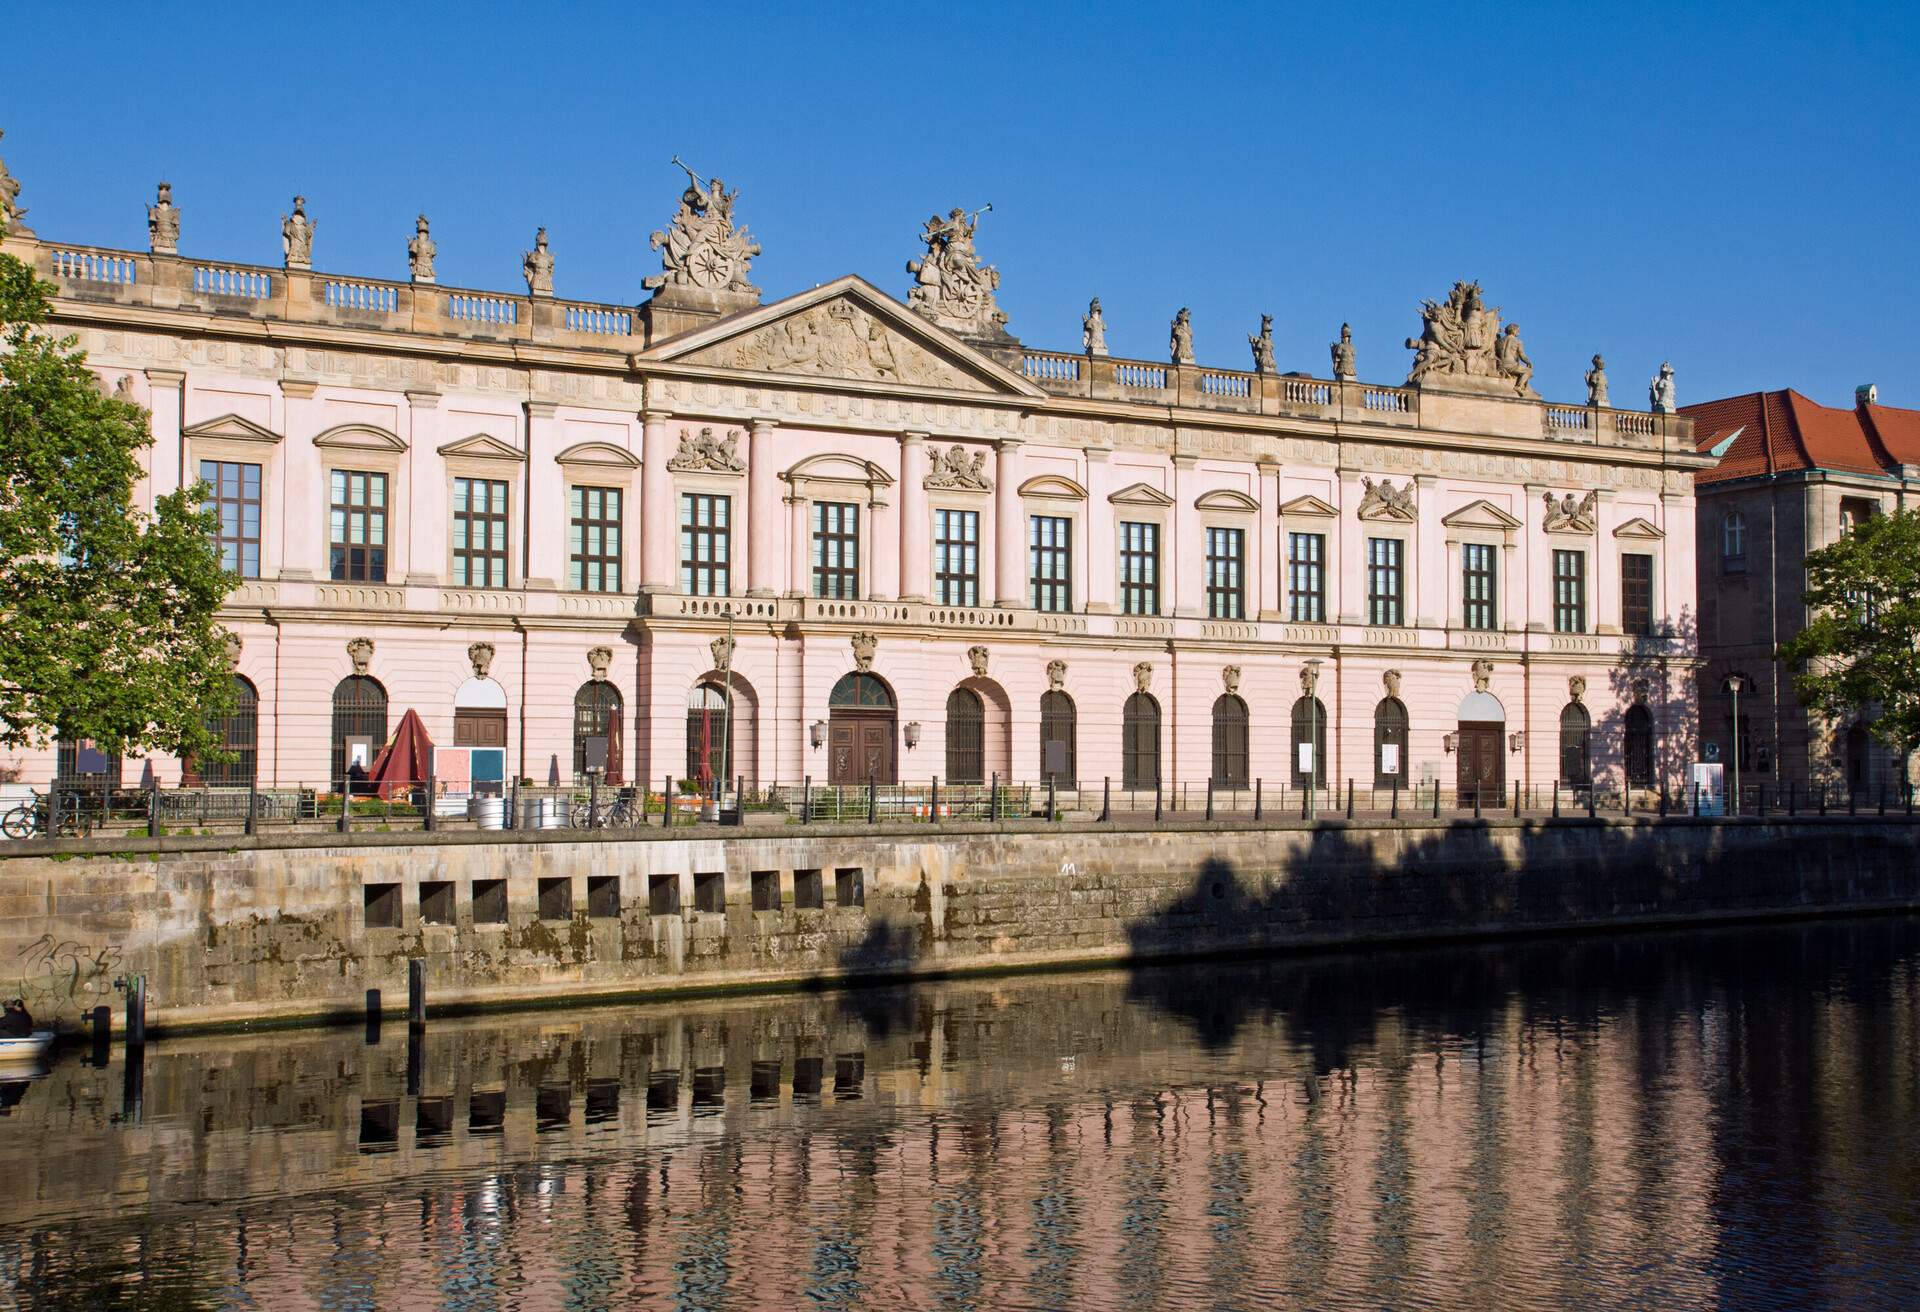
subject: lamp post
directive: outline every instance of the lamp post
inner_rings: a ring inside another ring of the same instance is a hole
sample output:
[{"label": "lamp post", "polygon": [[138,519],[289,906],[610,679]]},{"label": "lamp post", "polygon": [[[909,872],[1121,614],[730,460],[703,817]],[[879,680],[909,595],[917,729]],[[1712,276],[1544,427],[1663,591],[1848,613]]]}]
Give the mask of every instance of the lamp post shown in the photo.
[{"label": "lamp post", "polygon": [[1319,668],[1324,662],[1319,658],[1310,658],[1304,662],[1302,682],[1308,703],[1309,719],[1309,731],[1307,745],[1310,763],[1307,808],[1309,821],[1316,818],[1316,797],[1319,760],[1318,745],[1317,702],[1316,692]]},{"label": "lamp post", "polygon": [[1739,697],[1742,691],[1748,690],[1746,677],[1737,673],[1729,675],[1725,681],[1724,688],[1732,697],[1732,753],[1731,758],[1732,788],[1728,812],[1729,816],[1738,814],[1740,798],[1740,740]]}]

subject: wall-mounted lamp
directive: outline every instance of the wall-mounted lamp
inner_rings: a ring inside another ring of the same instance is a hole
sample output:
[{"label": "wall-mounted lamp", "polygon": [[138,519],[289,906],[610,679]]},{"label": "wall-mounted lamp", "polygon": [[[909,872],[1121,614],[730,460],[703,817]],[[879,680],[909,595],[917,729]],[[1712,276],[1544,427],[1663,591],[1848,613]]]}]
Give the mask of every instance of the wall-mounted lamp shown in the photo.
[{"label": "wall-mounted lamp", "polygon": [[816,720],[810,725],[809,732],[810,741],[813,748],[817,749],[823,746],[826,740],[827,726],[826,721]]},{"label": "wall-mounted lamp", "polygon": [[1443,735],[1443,748],[1445,753],[1451,754],[1456,751],[1458,744],[1458,732],[1449,732]]},{"label": "wall-mounted lamp", "polygon": [[1525,731],[1518,731],[1509,735],[1509,748],[1511,753],[1518,754],[1523,750],[1525,743]]},{"label": "wall-mounted lamp", "polygon": [[922,725],[916,721],[907,723],[904,727],[904,739],[906,747],[910,750],[915,749],[919,745]]}]

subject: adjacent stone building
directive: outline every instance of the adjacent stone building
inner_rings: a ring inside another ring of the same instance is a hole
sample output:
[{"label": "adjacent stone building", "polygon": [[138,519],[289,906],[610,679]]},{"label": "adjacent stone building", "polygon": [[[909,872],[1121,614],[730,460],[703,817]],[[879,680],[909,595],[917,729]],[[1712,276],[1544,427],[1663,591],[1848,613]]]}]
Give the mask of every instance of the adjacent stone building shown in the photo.
[{"label": "adjacent stone building", "polygon": [[1851,410],[1824,406],[1792,390],[1745,394],[1681,408],[1694,421],[1698,448],[1717,462],[1696,475],[1700,508],[1698,531],[1703,750],[1710,758],[1733,761],[1735,700],[1726,690],[1729,675],[1742,675],[1738,759],[1744,778],[1844,786],[1871,796],[1901,780],[1900,765],[1867,728],[1870,708],[1847,724],[1814,723],[1793,694],[1790,671],[1772,655],[1808,618],[1803,598],[1805,557],[1868,516],[1912,505],[1920,487],[1920,411],[1879,405],[1874,387],[1862,387]]},{"label": "adjacent stone building", "polygon": [[[748,276],[759,247],[735,218],[736,193],[691,173],[676,214],[651,240],[662,261],[639,307],[564,300],[565,241],[542,230],[522,262],[527,294],[458,289],[435,280],[426,219],[394,237],[415,275],[405,282],[326,272],[320,203],[297,197],[282,225],[285,267],[244,266],[191,253],[191,198],[160,196],[150,252],[91,248],[14,233],[7,245],[56,285],[56,327],[78,335],[102,381],[153,411],[146,497],[206,478],[238,584],[230,602],[242,706],[226,730],[241,760],[201,774],[209,781],[329,786],[415,709],[437,745],[441,784],[484,792],[509,779],[744,776],[749,782],[1054,779],[1063,790],[1354,781],[1360,786],[1676,783],[1694,745],[1694,470],[1703,467],[1687,417],[1610,408],[1603,373],[1585,405],[1542,401],[1518,333],[1470,282],[1424,306],[1407,386],[1358,382],[1351,332],[1332,346],[1333,379],[1277,371],[1264,327],[1249,372],[1190,363],[1196,326],[1181,312],[1167,362],[1110,357],[1097,301],[1079,354],[1023,347],[995,302],[1000,276],[974,249],[982,215],[955,210],[925,222],[903,301],[852,274],[767,304]],[[52,756],[15,761],[34,780],[54,773]]]}]

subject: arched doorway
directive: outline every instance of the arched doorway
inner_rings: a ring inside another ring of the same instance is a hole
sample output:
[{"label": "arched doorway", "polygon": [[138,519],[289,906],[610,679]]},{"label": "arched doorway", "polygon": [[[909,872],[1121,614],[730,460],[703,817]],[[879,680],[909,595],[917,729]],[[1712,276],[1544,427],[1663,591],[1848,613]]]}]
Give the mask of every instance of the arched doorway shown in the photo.
[{"label": "arched doorway", "polygon": [[331,778],[333,785],[343,791],[351,767],[357,763],[364,770],[369,768],[387,738],[388,697],[384,687],[375,677],[351,674],[337,684],[332,697]]},{"label": "arched doorway", "polygon": [[1846,778],[1850,795],[1866,791],[1870,785],[1870,734],[1864,723],[1856,722],[1848,729],[1846,737]]},{"label": "arched doorway", "polygon": [[1123,707],[1123,743],[1122,748],[1123,788],[1142,790],[1156,788],[1160,782],[1160,709],[1158,703],[1149,693],[1137,692],[1128,697]]},{"label": "arched doorway", "polygon": [[1624,718],[1624,751],[1627,782],[1632,787],[1652,788],[1654,782],[1653,726],[1651,714],[1645,706],[1637,704],[1628,709]]},{"label": "arched doorway", "polygon": [[603,783],[617,785],[624,782],[623,757],[623,703],[618,687],[605,680],[590,680],[579,687],[574,698],[573,775],[576,780],[586,779],[595,761],[600,762]]},{"label": "arched doorway", "polygon": [[1249,718],[1246,703],[1236,695],[1228,693],[1217,698],[1213,707],[1212,781],[1216,787],[1239,789],[1247,787],[1249,780]]},{"label": "arched doorway", "polygon": [[1374,742],[1375,788],[1381,790],[1406,789],[1407,778],[1409,718],[1405,706],[1397,697],[1386,697],[1376,705]]},{"label": "arched doorway", "polygon": [[1056,689],[1042,695],[1040,703],[1040,721],[1041,773],[1043,782],[1051,780],[1057,789],[1074,789],[1077,785],[1077,713],[1075,704],[1070,695]]},{"label": "arched doorway", "polygon": [[702,793],[710,792],[714,779],[739,773],[733,748],[734,728],[730,699],[724,685],[703,680],[692,689],[687,701],[685,778],[692,781]]},{"label": "arched doorway", "polygon": [[897,712],[892,692],[882,680],[868,672],[847,673],[835,684],[829,695],[829,780],[830,784],[896,783]]},{"label": "arched doorway", "polygon": [[1476,691],[1467,695],[1459,705],[1456,739],[1457,772],[1456,777],[1457,803],[1463,807],[1472,806],[1477,798],[1484,804],[1498,804],[1505,794],[1504,766],[1505,751],[1504,706],[1492,693]]},{"label": "arched doorway", "polygon": [[[1290,768],[1295,787],[1301,789],[1326,787],[1329,781],[1326,743],[1328,728],[1326,708],[1318,697],[1302,697],[1295,700],[1291,715],[1291,737]],[[1312,751],[1303,750],[1310,742]]]},{"label": "arched doorway", "polygon": [[508,738],[508,709],[505,689],[493,679],[475,676],[464,681],[455,695],[453,747],[468,749],[470,765],[470,784],[473,794],[483,796],[503,796],[506,789],[506,753]]},{"label": "arched doorway", "polygon": [[1592,783],[1591,754],[1591,718],[1585,707],[1578,702],[1569,702],[1563,709],[1560,718],[1560,780],[1568,786],[1577,789],[1590,787]]},{"label": "arched doorway", "polygon": [[979,784],[985,782],[985,719],[984,706],[979,694],[967,688],[955,688],[947,698],[945,728],[945,771],[948,781],[957,784]]}]

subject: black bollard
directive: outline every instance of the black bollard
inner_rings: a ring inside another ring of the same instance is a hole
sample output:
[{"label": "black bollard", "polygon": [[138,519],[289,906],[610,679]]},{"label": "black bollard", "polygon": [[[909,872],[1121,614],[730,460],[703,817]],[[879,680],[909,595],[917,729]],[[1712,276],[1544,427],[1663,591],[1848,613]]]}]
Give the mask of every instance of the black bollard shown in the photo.
[{"label": "black bollard", "polygon": [[408,1017],[410,1026],[419,1027],[424,1026],[426,1021],[426,990],[425,963],[423,959],[413,958],[408,960]]},{"label": "black bollard", "polygon": [[1162,822],[1164,815],[1162,789],[1160,781],[1156,777],[1155,790],[1155,800],[1154,819],[1156,823]]},{"label": "black bollard", "polygon": [[1354,782],[1351,776],[1347,782],[1347,793],[1345,811],[1345,818],[1350,821],[1354,818]]},{"label": "black bollard", "polygon": [[156,782],[149,791],[148,807],[149,811],[149,838],[157,838],[162,836],[163,828],[160,805],[160,788]]},{"label": "black bollard", "polygon": [[1253,817],[1256,822],[1261,821],[1263,814],[1263,804],[1262,787],[1263,781],[1256,777],[1254,789],[1254,808]]},{"label": "black bollard", "polygon": [[1514,818],[1520,818],[1522,806],[1521,799],[1521,786],[1518,780],[1514,784],[1513,804],[1512,813]]},{"label": "black bollard", "polygon": [[415,1026],[409,1029],[407,1053],[406,1091],[409,1096],[418,1097],[422,1085],[424,1065],[424,1027]]},{"label": "black bollard", "polygon": [[433,832],[437,829],[436,803],[437,783],[434,775],[430,771],[424,782],[422,827],[424,832]]},{"label": "black bollard", "polygon": [[1048,818],[1050,822],[1058,820],[1056,776],[1049,774],[1047,782],[1047,806]]},{"label": "black bollard", "polygon": [[988,819],[990,823],[998,822],[1000,809],[999,802],[999,785],[997,772],[993,772],[990,777],[989,812]]},{"label": "black bollard", "polygon": [[1827,812],[1827,790],[1824,781],[1819,784],[1817,791],[1818,797],[1818,815],[1825,818]]},{"label": "black bollard", "polygon": [[1207,783],[1206,790],[1205,819],[1210,822],[1215,818],[1214,797],[1214,781],[1210,773]]},{"label": "black bollard", "polygon": [[343,790],[341,796],[341,811],[337,825],[338,833],[350,833],[351,823],[351,804],[352,800],[351,783],[351,777],[343,778]]},{"label": "black bollard", "polygon": [[663,829],[670,829],[672,822],[672,809],[674,786],[672,777],[669,773],[663,780]]},{"label": "black bollard", "polygon": [[1399,806],[1398,802],[1399,788],[1398,777],[1397,773],[1392,782],[1390,809],[1390,818],[1397,820],[1399,816]]},{"label": "black bollard", "polygon": [[1482,787],[1476,782],[1473,791],[1473,818],[1477,820],[1481,819],[1481,809]]},{"label": "black bollard", "polygon": [[598,789],[599,777],[597,771],[589,775],[589,786],[588,829],[596,829],[600,828],[600,817],[598,803]]},{"label": "black bollard", "polygon": [[382,1002],[381,991],[376,988],[368,988],[365,994],[365,1042],[367,1046],[377,1046],[380,1040],[382,1014]]},{"label": "black bollard", "polygon": [[1111,782],[1110,777],[1103,777],[1103,800],[1100,818],[1101,823],[1111,822]]},{"label": "black bollard", "polygon": [[928,823],[939,823],[939,780],[936,774],[931,781]]},{"label": "black bollard", "polygon": [[801,824],[811,824],[811,776],[805,776],[801,804]]},{"label": "black bollard", "polygon": [[1789,817],[1793,819],[1797,814],[1795,781],[1790,780],[1787,786],[1787,809]]},{"label": "black bollard", "polygon": [[1587,811],[1589,820],[1596,817],[1596,795],[1597,789],[1593,783],[1589,780],[1588,789],[1588,802]]},{"label": "black bollard", "polygon": [[1436,820],[1440,817],[1440,797],[1441,787],[1436,777],[1433,785],[1432,818]]},{"label": "black bollard", "polygon": [[126,1043],[131,1050],[143,1047],[146,1040],[145,1007],[146,997],[146,983],[144,975],[135,974],[129,977],[127,984],[126,1015]]},{"label": "black bollard", "polygon": [[250,783],[244,825],[244,833],[250,836],[258,834],[259,800],[257,785]]},{"label": "black bollard", "polygon": [[104,1004],[94,1007],[91,1013],[92,1031],[92,1063],[95,1068],[104,1068],[108,1063],[110,1055],[111,1029],[111,1008]]},{"label": "black bollard", "polygon": [[868,812],[867,821],[869,825],[877,825],[879,820],[877,799],[876,778],[874,772],[870,771],[868,782]]},{"label": "black bollard", "polygon": [[1560,815],[1559,790],[1559,780],[1556,778],[1553,785],[1552,804],[1552,817],[1558,819]]}]

